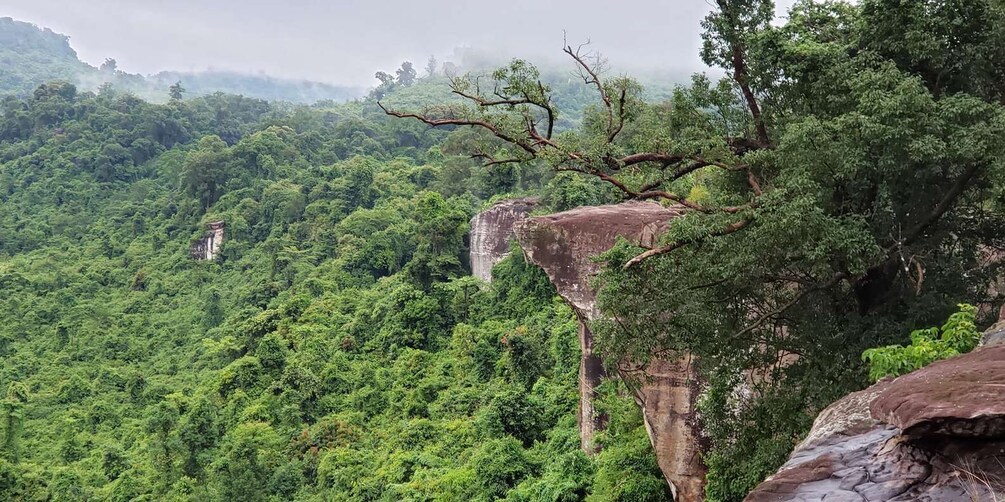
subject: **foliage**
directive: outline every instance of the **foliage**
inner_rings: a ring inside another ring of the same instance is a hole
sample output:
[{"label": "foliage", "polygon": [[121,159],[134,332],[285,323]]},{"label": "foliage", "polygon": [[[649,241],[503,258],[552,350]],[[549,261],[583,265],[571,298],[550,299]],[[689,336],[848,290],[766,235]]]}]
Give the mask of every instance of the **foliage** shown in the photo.
[{"label": "foliage", "polygon": [[[704,74],[677,88],[665,103],[648,103],[638,81],[606,74],[607,62],[587,45],[565,47],[595,105],[586,107],[578,129],[559,128],[564,111],[536,68],[519,59],[489,75],[474,73],[451,79],[450,87],[460,99],[432,107],[406,109],[388,102],[386,113],[442,128],[468,127],[472,138],[467,150],[489,170],[504,166],[546,165],[554,171],[551,201],[565,208],[603,195],[590,184],[603,181],[621,199],[656,200],[684,211],[652,247],[623,242],[601,257],[599,306],[606,316],[593,324],[598,347],[608,361],[688,354],[697,358],[702,381],[712,382],[705,418],[710,436],[708,495],[712,500],[738,500],[783,461],[816,412],[835,399],[868,383],[861,351],[896,341],[899,333],[943,318],[956,303],[997,303],[987,289],[1003,263],[987,260],[987,250],[1002,247],[1001,193],[1005,168],[1002,50],[1002,2],[864,0],[856,3],[800,1],[777,23],[770,0],[717,0],[703,23],[702,59],[728,75],[717,81]],[[756,376],[742,399],[726,407],[722,385],[743,374]],[[593,179],[577,186],[560,177],[570,171]]]},{"label": "foliage", "polygon": [[13,94],[19,96],[27,96],[41,84],[60,79],[72,82],[81,88],[93,91],[114,88],[121,92],[129,92],[154,102],[164,102],[179,94],[169,90],[181,80],[189,96],[203,96],[220,92],[243,95],[255,98],[308,104],[323,100],[346,101],[364,95],[363,89],[351,87],[218,70],[195,72],[164,71],[145,77],[139,74],[130,74],[117,69],[117,61],[108,57],[97,69],[81,61],[71,47],[68,36],[3,16],[0,20],[0,60],[6,69],[0,77],[0,95]]},{"label": "foliage", "polygon": [[[8,391],[0,403],[0,499],[313,500],[542,500],[581,500],[594,491],[599,465],[607,479],[616,479],[640,462],[654,464],[653,452],[641,448],[638,433],[610,435],[611,452],[631,441],[632,463],[587,457],[580,450],[576,421],[579,354],[575,320],[542,271],[526,262],[519,250],[496,267],[494,284],[484,285],[467,274],[467,223],[477,208],[502,192],[542,190],[544,180],[528,175],[513,183],[497,183],[450,171],[472,160],[443,151],[453,133],[426,130],[388,118],[370,101],[294,108],[231,95],[189,96],[160,106],[108,89],[96,94],[57,81],[38,87],[30,98],[4,100],[0,124],[0,353],[0,386]],[[214,220],[225,221],[225,240],[218,258],[210,262],[191,260],[188,245]],[[659,472],[632,475],[642,483],[665,485]],[[425,99],[416,82],[401,99]]]},{"label": "foliage", "polygon": [[977,330],[975,323],[977,308],[971,305],[959,304],[959,311],[951,315],[941,327],[934,327],[912,331],[910,337],[911,342],[909,346],[893,345],[868,349],[862,353],[862,359],[869,364],[869,379],[876,381],[888,376],[899,376],[921,368],[935,361],[952,357],[972,351],[979,343],[982,334]]}]

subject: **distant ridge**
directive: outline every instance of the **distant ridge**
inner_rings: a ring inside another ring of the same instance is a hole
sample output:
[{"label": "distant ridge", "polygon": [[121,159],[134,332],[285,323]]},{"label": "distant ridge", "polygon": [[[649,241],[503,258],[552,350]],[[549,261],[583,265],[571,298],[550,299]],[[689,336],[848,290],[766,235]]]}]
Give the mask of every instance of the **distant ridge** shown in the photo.
[{"label": "distant ridge", "polygon": [[69,80],[84,90],[96,90],[103,84],[107,83],[117,90],[129,92],[152,102],[165,102],[168,98],[168,87],[179,81],[189,97],[221,92],[274,101],[284,101],[296,103],[312,103],[323,100],[346,101],[365,95],[365,88],[334,85],[312,81],[290,79],[228,71],[181,72],[177,71],[163,71],[153,75],[130,74],[110,67],[97,68],[79,60],[77,53],[70,45],[68,36],[30,23],[3,16],[0,20],[0,83],[0,95],[28,96],[42,83],[55,80]]}]

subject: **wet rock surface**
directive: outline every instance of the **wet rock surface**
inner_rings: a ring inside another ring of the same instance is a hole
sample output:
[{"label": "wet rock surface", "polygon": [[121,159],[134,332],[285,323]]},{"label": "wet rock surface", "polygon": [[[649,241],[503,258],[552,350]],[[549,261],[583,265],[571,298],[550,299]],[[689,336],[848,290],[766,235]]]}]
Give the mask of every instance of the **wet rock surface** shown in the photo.
[{"label": "wet rock surface", "polygon": [[[668,207],[648,202],[627,202],[615,205],[584,207],[560,213],[526,219],[515,226],[516,236],[528,260],[544,270],[562,297],[573,307],[580,321],[580,342],[583,355],[580,371],[580,425],[581,441],[585,450],[593,451],[593,436],[603,425],[604,418],[594,413],[593,402],[596,387],[604,376],[602,360],[593,352],[593,337],[587,324],[599,315],[596,305],[596,293],[591,286],[592,279],[602,266],[593,259],[610,249],[620,237],[643,246],[652,246],[673,219],[683,214],[682,207]],[[661,469],[680,501],[702,500],[706,469],[702,463],[694,424],[695,406],[699,391],[692,362],[689,357],[676,361],[651,361],[646,368],[643,382],[634,395],[643,411],[643,417]]]},{"label": "wet rock surface", "polygon": [[1005,346],[984,347],[968,354],[938,362],[899,378],[880,382],[866,390],[846,396],[823,411],[818,417],[807,439],[796,448],[789,460],[779,471],[756,488],[745,500],[752,502],[779,501],[934,501],[1000,500],[1005,484],[1005,430],[1001,425],[1005,402]]}]

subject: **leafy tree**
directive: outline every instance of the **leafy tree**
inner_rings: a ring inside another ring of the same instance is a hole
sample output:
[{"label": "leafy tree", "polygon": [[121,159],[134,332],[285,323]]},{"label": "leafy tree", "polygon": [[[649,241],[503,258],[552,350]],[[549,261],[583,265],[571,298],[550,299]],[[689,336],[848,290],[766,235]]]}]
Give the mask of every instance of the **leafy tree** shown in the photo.
[{"label": "leafy tree", "polygon": [[271,474],[278,465],[275,464],[281,439],[269,425],[264,423],[248,423],[237,426],[224,440],[220,457],[214,462],[214,469],[222,475],[218,478],[222,486],[222,497],[229,499],[256,500],[265,500],[267,495],[266,490]]},{"label": "leafy tree", "polygon": [[438,62],[435,57],[431,55],[428,60],[425,69],[426,73],[426,77],[429,78],[436,76],[438,68]]},{"label": "leafy tree", "polygon": [[28,390],[23,384],[11,383],[8,387],[6,397],[0,404],[0,412],[2,412],[3,447],[4,459],[14,464],[18,463],[20,456],[20,439],[24,422],[24,405],[28,399]]},{"label": "leafy tree", "polygon": [[398,85],[405,86],[409,86],[415,83],[417,73],[411,62],[406,61],[401,64],[399,69],[395,70],[395,81]]},{"label": "leafy tree", "polygon": [[169,88],[169,96],[172,101],[178,101],[182,100],[185,90],[182,86],[180,81],[173,83]]},{"label": "leafy tree", "polygon": [[974,323],[978,308],[971,305],[961,304],[958,312],[951,315],[943,326],[913,331],[910,336],[911,344],[907,346],[895,345],[869,349],[863,352],[862,357],[869,365],[869,378],[875,381],[888,376],[899,376],[921,368],[935,361],[952,357],[972,351],[979,343],[981,336]]},{"label": "leafy tree", "polygon": [[422,286],[428,286],[433,281],[439,281],[459,275],[462,271],[460,257],[464,249],[464,238],[468,229],[468,209],[460,199],[445,200],[441,195],[435,192],[425,192],[417,196],[416,209],[418,222],[415,253],[409,265],[410,272]]},{"label": "leafy tree", "polygon": [[394,83],[394,76],[382,71],[376,72],[374,77],[382,84],[380,85],[389,86]]},{"label": "leafy tree", "polygon": [[222,190],[229,177],[229,166],[230,158],[226,143],[217,136],[206,136],[199,141],[198,146],[186,159],[182,174],[182,183],[189,194],[196,198],[201,202],[203,209],[208,209],[222,194]]}]

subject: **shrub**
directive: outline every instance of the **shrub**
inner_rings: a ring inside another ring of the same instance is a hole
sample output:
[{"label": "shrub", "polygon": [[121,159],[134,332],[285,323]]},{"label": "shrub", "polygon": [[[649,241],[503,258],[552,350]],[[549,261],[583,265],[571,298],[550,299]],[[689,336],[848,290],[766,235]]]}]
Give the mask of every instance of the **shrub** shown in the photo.
[{"label": "shrub", "polygon": [[981,336],[975,325],[976,307],[966,304],[958,304],[959,311],[951,315],[942,327],[934,327],[913,331],[910,336],[911,344],[907,346],[894,345],[869,349],[862,354],[862,359],[869,364],[869,376],[874,382],[887,376],[899,376],[919,369],[933,362],[966,353],[976,348]]}]

